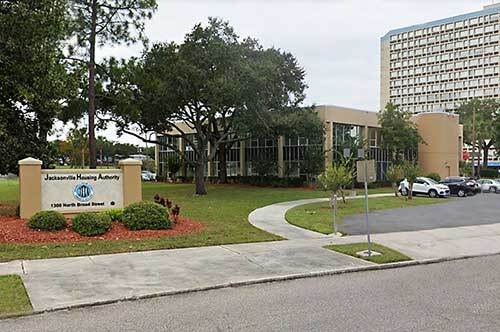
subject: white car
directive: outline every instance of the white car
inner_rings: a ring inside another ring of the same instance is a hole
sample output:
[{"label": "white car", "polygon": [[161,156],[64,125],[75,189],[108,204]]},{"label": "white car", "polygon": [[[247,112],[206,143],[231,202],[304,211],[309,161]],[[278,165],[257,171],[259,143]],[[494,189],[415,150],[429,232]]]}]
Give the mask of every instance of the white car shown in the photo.
[{"label": "white car", "polygon": [[481,187],[481,191],[491,192],[495,193],[500,192],[500,181],[492,179],[482,179],[477,181],[479,183]]},{"label": "white car", "polygon": [[149,171],[142,171],[141,173],[141,177],[143,181],[152,181],[156,180],[156,174]]},{"label": "white car", "polygon": [[[413,195],[427,195],[432,198],[439,197],[446,197],[450,196],[450,190],[448,186],[439,183],[432,179],[424,177],[418,177],[414,183],[412,191]],[[407,195],[409,191],[409,183],[406,178],[400,183],[399,190],[402,195]]]}]

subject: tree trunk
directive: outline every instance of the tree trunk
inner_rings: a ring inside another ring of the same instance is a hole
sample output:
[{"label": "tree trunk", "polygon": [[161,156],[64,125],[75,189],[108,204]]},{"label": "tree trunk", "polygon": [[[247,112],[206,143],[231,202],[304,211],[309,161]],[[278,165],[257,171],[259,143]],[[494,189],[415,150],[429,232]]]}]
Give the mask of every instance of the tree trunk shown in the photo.
[{"label": "tree trunk", "polygon": [[219,162],[219,173],[218,178],[219,176],[219,183],[227,183],[227,167],[226,148],[226,144],[222,142],[219,146],[218,150]]},{"label": "tree trunk", "polygon": [[395,195],[395,197],[398,197],[398,187],[397,183],[392,183],[392,187],[394,191]]},{"label": "tree trunk", "polygon": [[195,173],[195,185],[196,189],[195,194],[198,195],[205,195],[207,194],[205,186],[204,173],[204,168],[205,164],[204,160],[200,160],[196,162]]},{"label": "tree trunk", "polygon": [[488,160],[489,148],[486,146],[484,146],[483,149],[483,168],[488,168]]},{"label": "tree trunk", "polygon": [[85,166],[85,149],[86,148],[82,147],[81,154],[81,159],[82,157],[81,163],[83,169]]},{"label": "tree trunk", "polygon": [[408,200],[412,200],[413,196],[412,192],[413,190],[413,183],[411,182],[409,182]]},{"label": "tree trunk", "polygon": [[90,57],[88,66],[89,72],[88,101],[88,121],[89,143],[89,167],[94,170],[97,166],[96,157],[95,124],[94,120],[95,112],[95,58],[96,36],[97,7],[97,0],[92,0],[92,8],[91,29],[89,42],[90,44]]}]

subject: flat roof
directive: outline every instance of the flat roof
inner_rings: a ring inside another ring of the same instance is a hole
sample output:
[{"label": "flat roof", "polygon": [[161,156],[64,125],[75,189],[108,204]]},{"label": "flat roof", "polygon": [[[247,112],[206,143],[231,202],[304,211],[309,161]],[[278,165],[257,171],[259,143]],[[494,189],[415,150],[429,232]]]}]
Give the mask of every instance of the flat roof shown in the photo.
[{"label": "flat roof", "polygon": [[382,37],[381,38],[382,41],[387,40],[390,36],[402,33],[419,29],[433,27],[433,26],[445,24],[485,15],[489,14],[500,13],[500,4],[485,6],[483,10],[446,18],[429,22],[391,30]]},{"label": "flat roof", "polygon": [[333,105],[317,105],[315,108],[318,114],[322,121],[354,125],[374,127],[380,127],[378,123],[378,112],[357,109]]},{"label": "flat roof", "polygon": [[376,113],[378,111],[373,111],[358,109],[353,108],[349,107],[340,106],[331,104],[320,104],[322,105],[317,105],[314,107],[321,108],[333,108],[345,110],[349,111],[364,112],[368,112],[372,113],[374,112]]}]

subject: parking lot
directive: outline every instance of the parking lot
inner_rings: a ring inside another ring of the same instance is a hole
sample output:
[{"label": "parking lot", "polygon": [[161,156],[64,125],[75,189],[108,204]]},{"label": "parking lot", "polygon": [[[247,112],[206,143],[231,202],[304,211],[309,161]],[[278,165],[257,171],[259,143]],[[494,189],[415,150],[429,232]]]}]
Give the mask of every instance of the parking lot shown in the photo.
[{"label": "parking lot", "polygon": [[[493,194],[483,193],[471,197],[461,198],[454,197],[445,199],[447,203],[421,206],[409,208],[378,211],[371,212],[369,216],[372,233],[385,233],[411,231],[426,230],[431,229],[478,225],[500,223],[500,194]],[[350,235],[366,234],[365,217],[363,213],[358,215],[346,216],[343,221],[343,225],[339,225],[339,230],[343,233]]]}]

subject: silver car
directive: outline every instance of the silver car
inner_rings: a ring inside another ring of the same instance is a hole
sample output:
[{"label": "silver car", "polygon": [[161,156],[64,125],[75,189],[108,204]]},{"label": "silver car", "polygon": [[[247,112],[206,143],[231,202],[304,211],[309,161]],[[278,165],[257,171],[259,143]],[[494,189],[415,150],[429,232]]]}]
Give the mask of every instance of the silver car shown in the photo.
[{"label": "silver car", "polygon": [[500,192],[500,182],[499,180],[491,179],[481,179],[477,181],[479,183],[481,187],[481,191],[486,192],[491,192],[495,193]]}]

